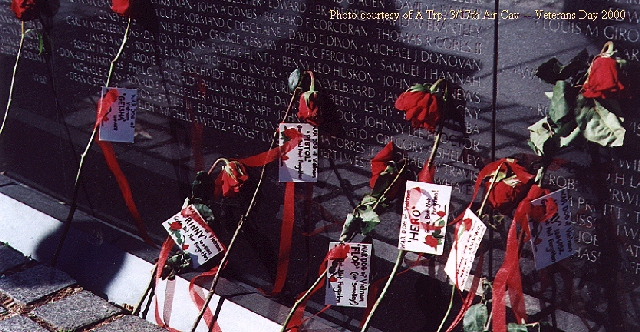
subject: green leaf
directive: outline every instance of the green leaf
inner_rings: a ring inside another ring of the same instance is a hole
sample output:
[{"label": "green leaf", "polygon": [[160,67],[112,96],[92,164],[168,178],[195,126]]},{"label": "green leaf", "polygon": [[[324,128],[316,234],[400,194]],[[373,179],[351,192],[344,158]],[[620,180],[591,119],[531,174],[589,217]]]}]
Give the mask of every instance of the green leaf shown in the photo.
[{"label": "green leaf", "polygon": [[371,194],[374,198],[379,199],[386,190],[393,182],[396,176],[396,169],[393,165],[389,165],[383,172],[381,172],[375,183]]},{"label": "green leaf", "polygon": [[611,112],[595,99],[586,99],[580,95],[578,103],[583,106],[579,109],[579,113],[576,117],[576,121],[582,131],[584,137],[589,141],[594,142],[606,147],[622,146],[624,142],[625,129],[621,125],[621,120],[615,114]]},{"label": "green leaf", "polygon": [[380,223],[379,215],[374,211],[370,205],[367,205],[365,209],[359,209],[360,219],[362,220],[361,229],[361,234],[366,235],[371,231]]},{"label": "green leaf", "polygon": [[568,65],[564,66],[562,64],[558,59],[554,57],[540,65],[536,71],[535,75],[547,83],[554,84],[558,81],[573,78],[574,79],[587,70],[589,66],[589,55],[586,49],[583,49],[579,54],[570,61]]},{"label": "green leaf", "polygon": [[571,121],[563,126],[558,132],[558,139],[553,141],[557,141],[558,147],[567,147],[573,142],[581,136],[581,129],[577,125],[576,121]]},{"label": "green leaf", "polygon": [[410,87],[407,91],[412,92],[419,92],[430,91],[429,86],[430,85],[424,84],[414,84],[414,85]]},{"label": "green leaf", "polygon": [[485,304],[479,303],[471,306],[465,315],[463,319],[463,326],[464,332],[481,332],[485,331],[485,326],[488,320],[488,310]]},{"label": "green leaf", "polygon": [[510,332],[528,332],[527,326],[514,323],[508,323],[507,327],[507,331]]},{"label": "green leaf", "polygon": [[587,50],[584,49],[570,61],[568,65],[562,68],[559,74],[559,79],[565,80],[570,78],[575,77],[572,81],[577,82],[577,78],[581,78],[582,74],[586,73],[590,65],[590,57]]},{"label": "green leaf", "polygon": [[205,204],[193,204],[196,209],[208,224],[212,224],[214,220],[214,216],[213,212],[209,206]]},{"label": "green leaf", "polygon": [[559,124],[562,119],[568,116],[571,112],[572,108],[569,101],[571,99],[575,100],[576,93],[572,90],[575,90],[572,86],[565,81],[557,81],[554,87],[553,92],[551,99],[549,114],[549,118],[552,123]]},{"label": "green leaf", "polygon": [[192,195],[190,203],[206,203],[211,199],[212,195],[212,189],[214,185],[212,177],[206,172],[201,171],[196,174],[194,182],[192,184]]},{"label": "green leaf", "polygon": [[373,196],[368,194],[364,196],[361,202],[362,205],[373,205],[378,200]]},{"label": "green leaf", "polygon": [[362,220],[359,216],[355,218],[352,213],[348,213],[346,218],[341,234],[338,241],[344,242],[348,242],[359,232],[361,228]]},{"label": "green leaf", "polygon": [[528,127],[530,133],[529,144],[532,149],[538,156],[542,156],[544,154],[546,142],[550,139],[553,133],[546,117]]},{"label": "green leaf", "polygon": [[301,70],[296,68],[289,76],[288,79],[288,85],[289,89],[293,92],[298,86],[300,81],[301,75]]},{"label": "green leaf", "polygon": [[41,55],[42,55],[44,47],[44,43],[43,36],[40,34],[38,34],[38,54]]},{"label": "green leaf", "polygon": [[544,81],[551,84],[555,84],[556,81],[560,80],[560,73],[563,67],[559,60],[555,57],[541,64],[537,69],[535,75]]},{"label": "green leaf", "polygon": [[168,277],[166,278],[172,279],[178,274],[184,272],[190,268],[191,264],[191,258],[189,254],[180,250],[179,252],[168,258],[163,269],[162,275]]}]

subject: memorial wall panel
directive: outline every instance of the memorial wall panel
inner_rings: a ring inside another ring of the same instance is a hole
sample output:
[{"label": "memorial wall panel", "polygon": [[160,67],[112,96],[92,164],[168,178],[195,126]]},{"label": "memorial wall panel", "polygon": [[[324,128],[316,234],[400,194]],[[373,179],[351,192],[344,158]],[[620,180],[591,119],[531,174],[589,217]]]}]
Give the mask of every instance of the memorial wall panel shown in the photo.
[{"label": "memorial wall panel", "polygon": [[[627,60],[627,76],[637,78],[640,48],[639,3],[632,1],[501,1],[498,8],[489,0],[439,1],[367,0],[314,1],[290,0],[140,0],[131,23],[111,10],[109,0],[64,0],[50,6],[55,15],[23,25],[27,32],[16,76],[13,100],[5,130],[0,137],[0,170],[66,201],[70,201],[78,159],[94,125],[97,100],[126,31],[129,35],[108,86],[138,89],[135,143],[113,144],[147,228],[156,241],[167,236],[160,223],[176,213],[189,193],[196,171],[208,168],[218,157],[243,158],[267,150],[292,98],[286,79],[295,68],[313,71],[319,92],[328,99],[325,123],[319,127],[319,174],[309,215],[298,206],[289,281],[281,301],[287,304],[308,285],[331,241],[337,241],[345,215],[369,192],[370,161],[390,140],[405,152],[410,173],[416,174],[427,161],[436,134],[413,127],[393,105],[399,94],[416,83],[432,83],[442,77],[450,82],[454,113],[446,122],[436,156],[436,183],[452,186],[451,216],[461,213],[472,198],[477,174],[492,158],[515,157],[531,169],[541,161],[528,145],[528,127],[549,114],[549,99],[544,95],[554,87],[535,76],[537,67],[554,56],[566,64],[584,48],[594,57],[607,41],[614,41],[618,56]],[[626,133],[624,147],[606,148],[585,144],[565,150],[556,156],[542,183],[548,188],[569,190],[576,252],[573,257],[540,271],[534,270],[531,246],[525,244],[522,263],[524,292],[542,300],[542,312],[533,317],[551,322],[565,331],[580,331],[556,320],[556,310],[569,313],[609,331],[638,330],[636,305],[639,264],[640,179],[638,98],[622,103]],[[270,288],[275,274],[284,186],[278,182],[276,166],[270,167],[242,241],[245,263],[231,263],[232,277],[257,287]],[[373,322],[381,330],[435,330],[440,319],[431,318],[424,299],[447,306],[449,289],[418,272],[410,274],[405,289],[397,285],[388,302],[397,305]],[[89,154],[80,194],[82,207],[128,231],[137,232],[115,182],[97,146]],[[20,23],[9,9],[9,0],[0,0],[0,101],[6,103],[21,33]],[[372,281],[388,274],[400,226],[399,203],[381,215],[382,222],[371,235],[375,242],[389,245],[373,249]],[[249,196],[219,202],[218,233],[227,242]],[[486,237],[494,261],[485,260],[484,274],[494,276],[502,262],[507,223]],[[353,330],[363,311],[338,309],[326,315]],[[297,122],[297,100],[285,121]],[[255,186],[260,170],[250,169],[250,186]],[[498,54],[494,54],[494,24],[498,23]],[[629,93],[637,95],[637,82],[629,81]],[[320,298],[309,308],[322,309]],[[494,101],[493,72],[498,82]],[[316,236],[303,235],[322,228]],[[434,267],[444,262],[433,258]]]}]

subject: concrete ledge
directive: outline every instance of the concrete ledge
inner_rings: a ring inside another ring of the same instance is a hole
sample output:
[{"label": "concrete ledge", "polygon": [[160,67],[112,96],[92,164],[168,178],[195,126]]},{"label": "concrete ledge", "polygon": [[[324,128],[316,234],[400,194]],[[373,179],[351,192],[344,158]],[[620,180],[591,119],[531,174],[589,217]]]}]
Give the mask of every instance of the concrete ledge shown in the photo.
[{"label": "concrete ledge", "polygon": [[[121,305],[135,305],[142,296],[149,282],[154,264],[105,242],[99,243],[93,242],[91,236],[73,228],[65,244],[58,267],[76,279],[80,285],[107,298],[111,302]],[[25,254],[44,263],[48,263],[57,244],[58,232],[61,228],[62,222],[4,194],[0,194],[0,239]],[[219,324],[224,331],[279,331],[280,325],[228,300],[224,300],[219,311]],[[195,319],[197,310],[188,293],[188,281],[182,278],[176,278],[173,309],[169,316],[169,326],[181,330],[188,330]],[[165,281],[158,287],[159,303],[164,304]],[[152,304],[146,318],[154,323],[154,308]],[[218,301],[212,301],[211,308],[216,313]],[[197,331],[207,331],[203,323]],[[201,294],[205,292],[200,287],[196,286]],[[80,219],[87,216],[79,215]],[[273,302],[273,306],[280,306]],[[284,307],[277,309],[283,311]]]}]

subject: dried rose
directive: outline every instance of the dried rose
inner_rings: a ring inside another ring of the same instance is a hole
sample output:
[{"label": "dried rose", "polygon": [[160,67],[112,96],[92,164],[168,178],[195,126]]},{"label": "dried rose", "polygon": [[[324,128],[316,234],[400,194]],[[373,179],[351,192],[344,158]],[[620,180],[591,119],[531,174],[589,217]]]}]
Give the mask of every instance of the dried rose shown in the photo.
[{"label": "dried rose", "polygon": [[433,132],[437,124],[441,117],[441,109],[442,101],[434,92],[424,85],[416,84],[399,96],[395,103],[395,107],[399,110],[406,111],[405,119],[411,122],[412,127],[417,128],[424,128]]},{"label": "dried rose", "polygon": [[587,80],[583,86],[583,96],[587,98],[601,98],[603,99],[615,97],[617,94],[625,89],[624,85],[619,80],[617,62],[615,59],[605,55],[601,55],[596,57],[591,66]]},{"label": "dried rose", "polygon": [[236,161],[232,161],[225,165],[222,169],[215,181],[215,187],[214,196],[219,197],[221,193],[225,197],[233,197],[238,194],[242,185],[249,179],[246,171],[244,165]]},{"label": "dried rose", "polygon": [[297,114],[298,118],[311,124],[314,126],[319,126],[322,122],[321,114],[319,104],[319,97],[317,91],[307,91],[301,95],[299,105],[299,110]]},{"label": "dried rose", "polygon": [[130,1],[128,0],[112,0],[112,5],[111,7],[112,11],[122,16],[126,17],[130,16]]},{"label": "dried rose", "polygon": [[11,9],[19,20],[24,21],[28,21],[37,18],[40,12],[41,3],[37,0],[12,0]]},{"label": "dried rose", "polygon": [[485,192],[490,191],[488,197],[488,202],[492,208],[504,214],[509,214],[518,202],[517,199],[522,199],[529,188],[530,182],[535,176],[528,173],[526,169],[518,164],[515,159],[501,159],[491,163],[483,168],[478,176],[485,180]]}]

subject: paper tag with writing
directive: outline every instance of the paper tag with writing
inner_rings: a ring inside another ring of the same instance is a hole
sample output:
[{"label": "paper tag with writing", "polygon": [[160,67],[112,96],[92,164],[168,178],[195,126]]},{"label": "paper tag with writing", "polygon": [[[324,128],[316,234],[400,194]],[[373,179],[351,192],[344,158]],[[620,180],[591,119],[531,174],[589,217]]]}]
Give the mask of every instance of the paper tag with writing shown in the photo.
[{"label": "paper tag with writing", "polygon": [[[355,307],[366,307],[369,288],[370,264],[370,260],[372,248],[372,244],[356,243],[344,243],[350,247],[346,259],[335,260],[331,259],[328,260],[327,282],[325,300],[325,305],[333,305]],[[340,243],[336,242],[331,242],[329,246],[329,250],[334,248]]]},{"label": "paper tag with writing", "polygon": [[[137,89],[115,88],[109,88],[109,90],[114,89],[118,90],[118,97],[107,112],[100,123],[99,138],[100,141],[118,142],[126,142],[131,143],[134,141],[135,127],[135,122],[137,107]],[[101,94],[104,96],[107,91],[104,86]]]},{"label": "paper tag with writing", "polygon": [[443,251],[446,231],[446,223],[448,218],[450,197],[452,188],[448,186],[419,182],[407,181],[399,239],[398,249],[431,254],[441,255]]},{"label": "paper tag with writing", "polygon": [[180,212],[173,216],[162,224],[179,247],[190,255],[192,260],[192,266],[197,267],[203,264],[224,250],[223,246],[213,232],[193,205],[189,205]]},{"label": "paper tag with writing", "polygon": [[536,269],[541,269],[554,263],[573,255],[574,251],[573,238],[573,232],[569,202],[569,195],[567,190],[561,189],[535,200],[531,202],[532,206],[536,206],[553,204],[557,204],[557,213],[552,216],[547,220],[543,222],[530,221],[529,224],[531,232],[531,242],[533,250]]},{"label": "paper tag with writing", "polygon": [[279,128],[280,134],[280,145],[284,144],[285,140],[284,130],[292,128],[298,130],[303,136],[303,138],[296,148],[290,151],[280,160],[279,167],[279,178],[280,182],[317,182],[318,152],[318,131],[316,127],[306,123],[281,123]]},{"label": "paper tag with writing", "polygon": [[457,228],[457,235],[455,239],[444,270],[451,280],[456,283],[459,289],[463,290],[471,271],[477,250],[479,247],[487,228],[481,220],[470,210],[466,209],[462,220]]}]

